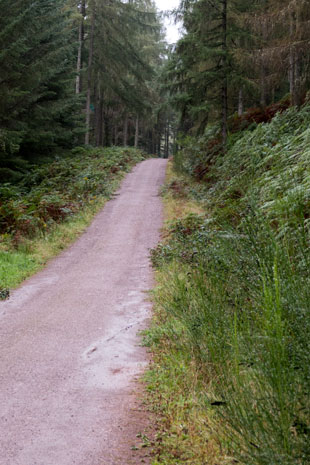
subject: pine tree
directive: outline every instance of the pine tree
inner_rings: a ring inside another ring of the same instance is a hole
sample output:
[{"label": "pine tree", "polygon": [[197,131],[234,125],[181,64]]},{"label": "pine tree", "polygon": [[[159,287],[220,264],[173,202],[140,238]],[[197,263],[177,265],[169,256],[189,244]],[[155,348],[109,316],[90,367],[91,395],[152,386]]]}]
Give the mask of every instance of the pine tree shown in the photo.
[{"label": "pine tree", "polygon": [[180,127],[184,133],[190,131],[195,134],[202,134],[208,122],[216,122],[221,125],[222,140],[224,144],[227,136],[227,123],[229,116],[238,111],[239,117],[247,107],[264,107],[283,97],[290,91],[292,105],[301,105],[310,82],[309,66],[310,62],[310,31],[309,27],[310,11],[308,0],[261,0],[184,0],[178,13],[183,19],[185,34],[169,57],[165,79],[172,95],[172,101],[180,113],[181,122]]},{"label": "pine tree", "polygon": [[[159,60],[159,55],[162,48],[161,43],[160,26],[154,5],[145,1],[138,1],[126,3],[118,1],[104,3],[96,2],[88,5],[88,38],[87,42],[88,52],[88,59],[92,56],[92,65],[88,67],[88,80],[87,94],[88,100],[86,106],[88,143],[108,145],[112,143],[135,144],[136,136],[137,119],[139,119],[140,132],[143,132],[144,118],[147,113],[151,113],[153,93],[151,83],[154,73],[155,62]],[[92,17],[91,8],[97,8],[92,32]]]},{"label": "pine tree", "polygon": [[0,108],[1,152],[2,164],[10,163],[15,152],[26,159],[51,153],[55,148],[72,146],[75,141],[77,105],[74,95],[73,82],[73,68],[76,44],[73,40],[72,25],[63,0],[17,1],[9,4],[0,0],[3,13],[0,20],[0,38],[1,42],[0,65],[1,70],[0,89]]}]

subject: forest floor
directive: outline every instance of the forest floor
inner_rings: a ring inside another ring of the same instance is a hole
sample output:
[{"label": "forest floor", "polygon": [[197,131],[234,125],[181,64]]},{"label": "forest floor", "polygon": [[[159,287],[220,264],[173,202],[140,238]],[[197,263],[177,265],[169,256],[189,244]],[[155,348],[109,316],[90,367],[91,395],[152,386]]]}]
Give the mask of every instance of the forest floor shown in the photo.
[{"label": "forest floor", "polygon": [[76,243],[47,265],[45,269],[28,280],[12,294],[8,301],[0,302],[1,334],[1,375],[0,464],[7,465],[126,465],[151,462],[145,444],[146,430],[149,426],[148,416],[142,405],[141,385],[135,381],[147,363],[147,352],[141,345],[137,333],[146,326],[150,311],[146,291],[154,284],[149,259],[149,249],[155,246],[159,239],[159,232],[162,222],[162,208],[158,190],[164,179],[166,160],[150,159],[141,163],[125,178],[119,191],[96,217],[92,224]]}]

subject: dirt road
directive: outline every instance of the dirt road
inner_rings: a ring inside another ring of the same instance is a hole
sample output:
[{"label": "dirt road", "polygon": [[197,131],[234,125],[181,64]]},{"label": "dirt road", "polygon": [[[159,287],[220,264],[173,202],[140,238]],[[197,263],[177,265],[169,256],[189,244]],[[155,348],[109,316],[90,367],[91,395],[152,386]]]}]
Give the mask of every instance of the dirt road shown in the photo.
[{"label": "dirt road", "polygon": [[145,292],[152,286],[152,277],[148,258],[149,250],[158,241],[161,222],[161,202],[157,191],[163,182],[166,160],[152,159],[140,163],[124,180],[121,188],[78,241],[60,256],[49,263],[47,268],[30,279],[14,293],[9,300],[0,304],[0,465],[125,465],[141,463],[141,457],[130,450],[139,441],[136,437],[145,422],[145,413],[140,413],[134,380],[146,364],[147,357],[144,349],[140,347],[137,331],[144,327],[150,308]]}]

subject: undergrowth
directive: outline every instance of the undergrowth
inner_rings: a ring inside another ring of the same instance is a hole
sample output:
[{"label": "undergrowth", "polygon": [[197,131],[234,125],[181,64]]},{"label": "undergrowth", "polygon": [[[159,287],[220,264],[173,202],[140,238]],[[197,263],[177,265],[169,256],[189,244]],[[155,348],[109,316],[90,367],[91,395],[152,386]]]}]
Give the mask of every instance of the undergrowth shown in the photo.
[{"label": "undergrowth", "polygon": [[142,152],[134,149],[113,147],[102,149],[92,149],[76,148],[67,158],[63,158],[44,165],[35,167],[24,176],[18,184],[3,183],[0,187],[0,298],[8,297],[9,289],[15,287],[24,279],[39,269],[46,261],[64,248],[78,236],[89,223],[93,216],[116,189],[122,176],[136,163],[144,158]]},{"label": "undergrowth", "polygon": [[[239,463],[246,465],[305,465],[310,463],[310,274],[309,224],[310,210],[309,136],[310,110],[306,105],[299,111],[292,109],[275,117],[271,123],[258,125],[256,129],[241,134],[231,142],[227,152],[211,162],[206,160],[207,167],[203,182],[189,181],[189,176],[195,176],[195,160],[192,152],[185,147],[174,161],[180,175],[168,181],[165,191],[171,203],[174,197],[185,204],[195,198],[202,211],[189,214],[167,225],[165,239],[152,253],[153,263],[157,270],[159,285],[155,293],[157,319],[147,335],[147,341],[155,353],[154,371],[149,374],[151,390],[153,379],[166,394],[164,399],[153,397],[155,407],[161,405],[163,439],[158,442],[156,464],[210,464]],[[185,424],[186,434],[181,433],[179,424]],[[173,449],[180,455],[174,458]]]}]

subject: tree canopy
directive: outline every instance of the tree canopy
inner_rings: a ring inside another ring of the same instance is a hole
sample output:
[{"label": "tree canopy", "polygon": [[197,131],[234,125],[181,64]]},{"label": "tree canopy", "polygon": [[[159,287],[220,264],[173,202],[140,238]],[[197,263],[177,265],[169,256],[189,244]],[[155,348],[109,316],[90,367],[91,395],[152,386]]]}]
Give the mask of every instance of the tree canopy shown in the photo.
[{"label": "tree canopy", "polygon": [[308,26],[310,17],[309,4],[307,0],[286,0],[282,1],[274,0],[257,1],[239,0],[187,0],[181,2],[178,14],[182,19],[185,33],[172,52],[166,71],[166,81],[172,95],[172,101],[181,114],[181,129],[185,132],[189,130],[197,134],[203,132],[208,122],[221,121],[223,140],[227,131],[227,118],[236,112],[241,115],[245,108],[268,105],[290,94],[291,105],[299,105],[303,102],[309,83],[309,58],[310,30]]},{"label": "tree canopy", "polygon": [[0,64],[1,68],[0,85],[0,156],[1,178],[7,179],[30,162],[54,155],[84,143],[93,145],[132,144],[144,146],[152,145],[148,138],[155,137],[153,128],[156,124],[156,109],[160,100],[156,83],[160,66],[165,53],[165,46],[160,19],[154,4],[148,0],[138,0],[127,2],[116,0],[101,1],[97,0],[64,0],[16,1],[8,3],[0,0],[3,14],[0,19]]}]

